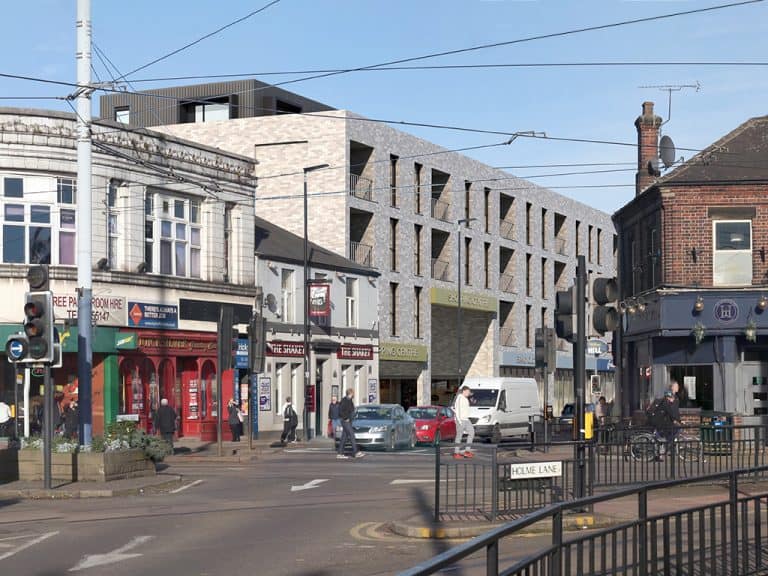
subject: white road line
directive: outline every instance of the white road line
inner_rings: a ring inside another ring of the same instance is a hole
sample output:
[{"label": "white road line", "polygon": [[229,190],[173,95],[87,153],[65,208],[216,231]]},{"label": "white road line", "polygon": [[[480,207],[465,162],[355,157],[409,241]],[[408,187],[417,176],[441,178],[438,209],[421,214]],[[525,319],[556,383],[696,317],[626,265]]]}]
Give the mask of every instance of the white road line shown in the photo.
[{"label": "white road line", "polygon": [[101,554],[87,555],[82,558],[79,563],[69,570],[71,572],[114,563],[141,556],[141,553],[125,553],[130,550],[144,543],[153,538],[153,536],[137,536],[123,546],[105,554]]},{"label": "white road line", "polygon": [[[22,551],[23,550],[43,541],[59,533],[58,531],[51,532],[45,533],[34,539],[19,546],[13,550],[4,554],[0,555],[0,561],[10,557]],[[3,539],[6,540],[10,540],[14,538]]]},{"label": "white road line", "polygon": [[204,480],[200,479],[188,484],[184,485],[178,488],[171,491],[169,492],[173,494],[181,492],[196,485],[200,484],[204,482]]},{"label": "white road line", "polygon": [[311,489],[316,488],[321,484],[328,481],[328,479],[316,479],[308,482],[303,485],[295,486],[297,485],[291,486],[291,492],[302,491]]},{"label": "white road line", "polygon": [[[433,483],[435,482],[434,478],[430,479],[395,479],[390,482],[390,485],[401,485],[423,483]],[[441,483],[450,482],[455,482],[455,479],[441,479]]]}]

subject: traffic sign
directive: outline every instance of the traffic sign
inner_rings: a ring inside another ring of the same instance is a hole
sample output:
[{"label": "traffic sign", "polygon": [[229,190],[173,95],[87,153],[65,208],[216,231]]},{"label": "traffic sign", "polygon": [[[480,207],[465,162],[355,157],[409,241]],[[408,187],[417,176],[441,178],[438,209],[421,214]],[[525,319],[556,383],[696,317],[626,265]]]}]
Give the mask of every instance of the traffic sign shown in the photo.
[{"label": "traffic sign", "polygon": [[598,356],[601,354],[606,353],[608,349],[607,343],[600,339],[592,338],[587,341],[587,354]]},{"label": "traffic sign", "polygon": [[26,344],[23,339],[17,338],[12,338],[7,341],[6,349],[8,357],[13,363],[22,359],[26,356]]}]

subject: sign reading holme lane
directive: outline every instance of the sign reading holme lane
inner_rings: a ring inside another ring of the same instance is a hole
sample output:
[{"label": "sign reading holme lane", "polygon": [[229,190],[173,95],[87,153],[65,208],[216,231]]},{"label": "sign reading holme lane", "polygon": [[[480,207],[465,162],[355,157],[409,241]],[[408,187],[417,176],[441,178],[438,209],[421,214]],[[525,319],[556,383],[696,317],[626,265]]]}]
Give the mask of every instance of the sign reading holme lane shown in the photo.
[{"label": "sign reading holme lane", "polygon": [[[497,312],[497,299],[493,297],[473,292],[466,291],[462,291],[462,298],[461,305],[462,309],[489,312]],[[456,308],[458,307],[458,291],[449,289],[436,287],[430,288],[430,300],[432,304]]]},{"label": "sign reading holme lane", "polygon": [[562,461],[550,461],[548,462],[530,462],[510,465],[510,480],[536,478],[558,477],[562,476]]}]

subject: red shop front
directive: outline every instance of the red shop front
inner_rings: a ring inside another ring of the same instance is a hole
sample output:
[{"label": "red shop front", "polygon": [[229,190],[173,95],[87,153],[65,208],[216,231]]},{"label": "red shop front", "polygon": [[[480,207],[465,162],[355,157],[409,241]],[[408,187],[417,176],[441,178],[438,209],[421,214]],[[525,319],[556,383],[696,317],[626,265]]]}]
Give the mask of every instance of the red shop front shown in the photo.
[{"label": "red shop front", "polygon": [[[216,441],[216,423],[219,404],[216,389],[217,357],[216,350],[216,334],[196,332],[150,330],[135,330],[137,336],[137,349],[121,352],[119,372],[119,414],[137,415],[140,428],[154,433],[152,418],[162,398],[166,398],[179,416],[181,425],[177,435],[196,437],[208,441]],[[223,374],[223,407],[233,396],[233,371],[229,370]],[[229,428],[226,424],[226,411],[223,415],[225,439],[230,437]]]}]

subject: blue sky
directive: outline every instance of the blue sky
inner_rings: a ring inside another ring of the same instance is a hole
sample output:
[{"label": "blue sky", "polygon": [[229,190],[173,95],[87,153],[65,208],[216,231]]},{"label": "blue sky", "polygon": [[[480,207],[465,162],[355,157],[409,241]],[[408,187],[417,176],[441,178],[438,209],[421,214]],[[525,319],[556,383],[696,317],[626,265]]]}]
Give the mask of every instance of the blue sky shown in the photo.
[{"label": "blue sky", "polygon": [[[701,83],[701,91],[686,89],[673,94],[671,121],[663,128],[680,148],[702,149],[750,117],[768,114],[768,67],[643,66],[637,67],[559,68],[358,72],[294,84],[286,88],[326,103],[371,117],[507,131],[533,130],[557,137],[636,142],[633,123],[646,99],[657,101],[657,111],[667,119],[667,92],[640,86]],[[721,4],[725,0],[572,0],[282,0],[264,12],[131,77],[132,81],[167,76],[265,72],[364,66],[395,59]],[[432,59],[424,64],[465,64],[620,61],[768,61],[768,3],[763,3]],[[268,1],[134,0],[130,3],[93,0],[94,40],[123,74],[257,8]],[[4,34],[0,39],[0,72],[74,81],[75,0],[30,0],[4,4]],[[469,154],[493,166],[637,161],[633,147],[520,139],[508,146],[476,151]],[[608,212],[615,211],[634,196],[632,165],[574,168],[535,168],[510,170],[521,176],[588,170],[629,169],[621,172],[538,178],[532,180]],[[495,143],[504,138],[444,130],[409,128],[410,132],[449,148]],[[0,96],[64,96],[67,88],[0,78]],[[68,109],[64,101],[3,100],[0,105]],[[135,82],[137,90],[189,81]],[[586,185],[612,185],[597,189],[555,188]],[[274,83],[296,75],[258,77]],[[103,66],[95,60],[97,72],[108,78]]]}]

